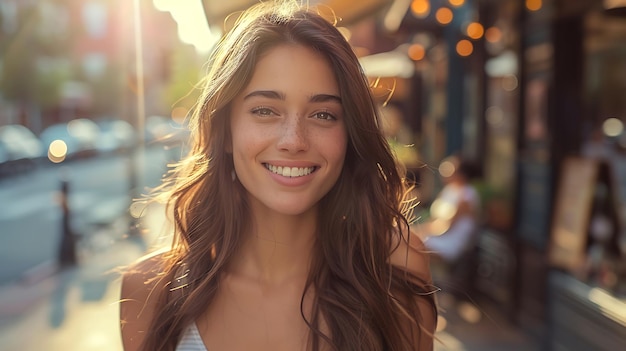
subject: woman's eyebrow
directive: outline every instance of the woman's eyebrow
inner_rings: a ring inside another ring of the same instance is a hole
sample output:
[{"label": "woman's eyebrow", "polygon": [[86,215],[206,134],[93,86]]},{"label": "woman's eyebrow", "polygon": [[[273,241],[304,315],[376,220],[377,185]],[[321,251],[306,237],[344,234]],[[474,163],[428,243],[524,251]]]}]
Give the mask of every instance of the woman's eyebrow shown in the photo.
[{"label": "woman's eyebrow", "polygon": [[[256,97],[262,97],[271,99],[282,100],[286,100],[286,94],[277,91],[269,90],[255,90],[245,95],[243,99],[244,101],[251,98]],[[314,94],[309,98],[309,102],[315,103],[324,102],[335,102],[341,105],[342,101],[339,96],[332,94]]]},{"label": "woman's eyebrow", "polygon": [[243,100],[246,100],[253,97],[263,97],[273,99],[281,100],[285,100],[286,98],[285,94],[276,91],[266,90],[257,90],[251,92],[245,96],[244,96]]},{"label": "woman's eyebrow", "polygon": [[311,102],[317,103],[318,102],[331,102],[333,101],[339,104],[343,103],[342,102],[341,98],[338,96],[330,94],[318,94],[311,96],[309,100]]}]

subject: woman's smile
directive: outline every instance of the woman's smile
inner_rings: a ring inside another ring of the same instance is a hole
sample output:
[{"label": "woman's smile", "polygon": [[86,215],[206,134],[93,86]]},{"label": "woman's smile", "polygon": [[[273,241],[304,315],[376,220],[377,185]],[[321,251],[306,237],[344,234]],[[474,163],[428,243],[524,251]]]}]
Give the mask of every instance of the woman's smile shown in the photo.
[{"label": "woman's smile", "polygon": [[347,135],[342,102],[334,73],[325,58],[309,48],[295,44],[284,44],[271,49],[259,60],[249,83],[233,102],[231,114],[232,153],[237,178],[244,187],[253,206],[261,206],[279,214],[298,215],[315,209],[320,199],[333,187],[342,171],[347,145]]},{"label": "woman's smile", "polygon": [[291,177],[289,178],[302,177],[308,175],[312,173],[316,170],[316,167],[298,167],[280,166],[276,166],[268,163],[264,163],[264,166],[271,172],[275,174],[280,175],[284,177]]}]

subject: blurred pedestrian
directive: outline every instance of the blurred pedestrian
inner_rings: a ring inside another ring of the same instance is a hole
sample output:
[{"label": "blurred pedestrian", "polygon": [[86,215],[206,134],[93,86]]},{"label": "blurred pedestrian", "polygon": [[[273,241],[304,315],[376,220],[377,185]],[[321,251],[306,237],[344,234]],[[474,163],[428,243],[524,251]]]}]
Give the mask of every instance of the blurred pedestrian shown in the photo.
[{"label": "blurred pedestrian", "polygon": [[458,263],[469,253],[474,249],[480,222],[480,209],[481,205],[480,196],[477,190],[470,180],[473,176],[474,170],[472,164],[458,155],[454,155],[442,160],[439,170],[444,185],[430,205],[429,218],[425,222],[418,225],[416,231],[424,241],[425,246],[438,258],[449,265],[454,265]]},{"label": "blurred pedestrian", "polygon": [[330,21],[317,14],[316,8],[299,7],[295,2],[268,2],[259,3],[240,17],[231,31],[222,39],[210,60],[210,69],[198,108],[189,121],[193,144],[190,153],[179,165],[163,189],[175,222],[175,240],[170,250],[144,258],[125,273],[122,284],[121,323],[125,350],[432,350],[437,313],[426,254],[418,238],[410,235],[403,200],[407,191],[403,176],[377,123],[378,112],[365,76],[351,47]]}]

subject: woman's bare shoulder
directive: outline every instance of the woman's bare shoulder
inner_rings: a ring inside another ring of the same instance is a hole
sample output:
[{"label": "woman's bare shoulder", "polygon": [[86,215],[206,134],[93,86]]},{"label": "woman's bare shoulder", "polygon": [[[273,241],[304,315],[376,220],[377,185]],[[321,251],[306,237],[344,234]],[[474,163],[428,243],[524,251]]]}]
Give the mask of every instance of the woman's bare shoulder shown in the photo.
[{"label": "woman's bare shoulder", "polygon": [[124,348],[125,351],[138,350],[143,340],[153,318],[157,301],[159,296],[158,292],[165,286],[161,280],[162,264],[166,251],[157,251],[141,258],[126,268],[123,274],[122,279],[120,299],[120,323]]},{"label": "woman's bare shoulder", "polygon": [[406,228],[393,237],[395,241],[392,244],[392,251],[390,255],[390,263],[394,266],[407,271],[415,275],[424,281],[429,283],[432,281],[430,271],[429,258],[429,254],[424,244],[418,235]]},{"label": "woman's bare shoulder", "polygon": [[149,292],[154,287],[154,283],[162,272],[162,265],[166,251],[161,250],[153,252],[142,257],[137,260],[124,269],[122,280],[122,295],[127,294],[131,296],[143,295],[144,293]]},{"label": "woman's bare shoulder", "polygon": [[419,279],[417,282],[424,290],[415,296],[415,301],[420,314],[419,331],[421,335],[417,342],[416,349],[421,350],[432,350],[434,337],[437,321],[437,309],[434,294],[437,289],[433,286],[429,263],[429,253],[420,237],[407,228],[405,232],[400,232],[395,237],[396,242],[392,247],[392,251],[390,257],[390,263],[394,266],[410,273]]}]

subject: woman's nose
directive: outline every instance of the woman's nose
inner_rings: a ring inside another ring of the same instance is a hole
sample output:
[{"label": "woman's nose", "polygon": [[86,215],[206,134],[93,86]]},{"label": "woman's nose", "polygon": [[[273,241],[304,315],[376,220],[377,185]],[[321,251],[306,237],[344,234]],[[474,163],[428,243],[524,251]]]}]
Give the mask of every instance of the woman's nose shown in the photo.
[{"label": "woman's nose", "polygon": [[304,151],[308,149],[308,143],[305,122],[302,117],[296,115],[287,117],[282,124],[278,141],[277,146],[279,149],[294,153],[300,151]]}]

